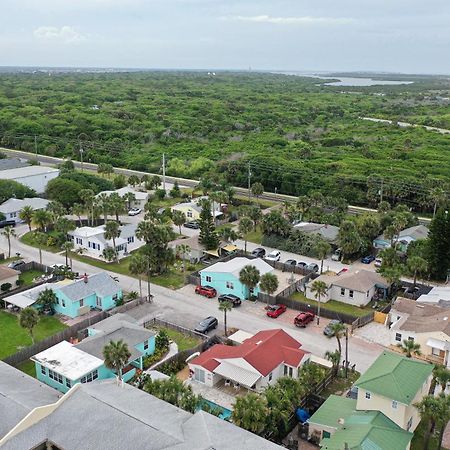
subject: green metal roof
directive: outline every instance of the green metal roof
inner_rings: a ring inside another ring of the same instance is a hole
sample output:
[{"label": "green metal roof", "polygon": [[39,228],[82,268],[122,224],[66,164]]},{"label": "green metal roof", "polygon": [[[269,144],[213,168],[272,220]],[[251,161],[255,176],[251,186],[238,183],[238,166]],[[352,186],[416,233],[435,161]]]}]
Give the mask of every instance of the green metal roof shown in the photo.
[{"label": "green metal roof", "polygon": [[412,402],[417,393],[431,374],[433,369],[433,365],[415,360],[395,353],[384,351],[370,367],[358,380],[355,384],[359,388],[372,392],[408,405]]},{"label": "green metal roof", "polygon": [[356,400],[335,395],[331,395],[313,415],[309,420],[309,422],[330,427],[339,428],[338,419],[346,419],[356,410]]},{"label": "green metal roof", "polygon": [[344,424],[328,438],[324,438],[321,443],[322,450],[344,450],[346,444],[349,450],[405,450],[412,438],[413,434],[402,429],[379,411],[356,411],[346,419]]}]

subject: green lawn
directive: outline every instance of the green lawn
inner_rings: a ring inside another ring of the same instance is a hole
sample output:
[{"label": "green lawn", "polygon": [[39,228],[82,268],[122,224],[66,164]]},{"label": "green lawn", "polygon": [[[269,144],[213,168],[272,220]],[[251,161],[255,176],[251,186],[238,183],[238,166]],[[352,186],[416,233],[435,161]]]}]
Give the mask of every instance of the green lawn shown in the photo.
[{"label": "green lawn", "polygon": [[350,370],[348,372],[348,378],[343,377],[345,372],[341,371],[340,376],[335,378],[320,394],[323,398],[327,398],[333,394],[337,395],[341,395],[347,391],[354,383],[360,376],[360,373],[356,371],[354,372]]},{"label": "green lawn", "polygon": [[[424,447],[424,440],[425,428],[426,426],[424,422],[420,422],[418,426],[414,432],[413,438],[411,442],[411,450],[422,450]],[[439,435],[437,431],[436,434],[431,436],[428,449],[431,450],[439,450],[438,447]]]},{"label": "green lawn", "polygon": [[[321,302],[321,308],[340,313],[345,314],[353,315],[359,317],[363,316],[373,311],[371,308],[362,308],[351,305],[333,300],[331,300],[325,303]],[[306,298],[302,293],[296,292],[290,298],[305,304],[316,306],[318,306],[318,302],[314,300]]]},{"label": "green lawn", "polygon": [[29,360],[23,362],[17,366],[18,369],[27,374],[35,378],[36,378],[35,364],[33,361]]},{"label": "green lawn", "polygon": [[252,231],[246,235],[247,240],[250,242],[252,242],[260,245],[262,241],[263,235],[262,231],[261,231],[259,225],[256,230],[257,231]]},{"label": "green lawn", "polygon": [[168,328],[159,328],[166,332],[171,340],[177,343],[179,351],[190,349],[194,347],[200,343],[200,339],[186,335],[178,331]]},{"label": "green lawn", "polygon": [[[38,247],[34,241],[34,231],[32,231],[24,234],[20,239],[21,242],[29,246],[33,247],[38,248]],[[54,253],[60,252],[62,250],[54,246],[48,246],[46,245],[42,247],[42,250],[48,251]],[[52,231],[51,231],[46,233],[48,237],[52,236],[56,232]]]},{"label": "green lawn", "polygon": [[44,272],[37,270],[31,270],[21,273],[19,276],[19,280],[23,281],[22,286],[28,286],[33,284],[33,280],[38,277],[39,277],[44,274]]},{"label": "green lawn", "polygon": [[[264,200],[260,199],[256,202],[255,198],[252,195],[251,199],[251,203],[257,203],[258,203],[263,210],[276,205],[280,203],[268,200]],[[248,204],[248,196],[238,194],[234,196],[235,198]]]},{"label": "green lawn", "polygon": [[85,263],[99,268],[105,270],[110,271],[129,276],[134,276],[129,273],[129,258],[124,258],[119,261],[119,263],[111,263],[93,258],[83,255],[79,255],[78,253],[70,252],[70,256],[71,258]]},{"label": "green lawn", "polygon": [[[31,338],[26,330],[19,326],[18,316],[4,311],[0,311],[0,342],[2,343],[0,347],[0,359],[6,358],[8,356],[15,353],[25,347],[30,346],[32,342]],[[39,341],[60,331],[67,327],[54,317],[46,316],[40,316],[39,322],[34,330],[35,342]]]}]

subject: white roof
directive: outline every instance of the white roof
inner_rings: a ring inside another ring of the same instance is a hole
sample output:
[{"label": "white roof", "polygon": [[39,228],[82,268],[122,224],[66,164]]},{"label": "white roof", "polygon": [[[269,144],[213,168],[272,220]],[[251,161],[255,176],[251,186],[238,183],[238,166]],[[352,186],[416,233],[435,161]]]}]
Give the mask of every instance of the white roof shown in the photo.
[{"label": "white roof", "polygon": [[214,373],[238,383],[248,387],[252,387],[262,376],[261,374],[242,358],[235,358],[222,361],[220,365],[213,370]]},{"label": "white roof", "polygon": [[46,283],[22,292],[9,296],[3,299],[8,303],[12,304],[21,308],[25,308],[32,305],[36,302],[39,295],[41,291],[45,290],[47,288],[52,289],[55,285],[53,284]]},{"label": "white roof", "polygon": [[446,350],[450,350],[450,342],[439,340],[440,339],[429,338],[427,341],[426,345],[437,349],[445,351]]},{"label": "white roof", "polygon": [[252,259],[247,258],[243,257],[237,257],[227,262],[219,262],[208,267],[200,271],[200,273],[204,272],[206,273],[213,272],[230,273],[238,277],[241,269],[246,266],[251,265],[255,266],[259,271],[261,275],[274,271],[273,267],[260,258]]},{"label": "white roof", "polygon": [[14,179],[21,178],[38,175],[42,175],[52,173],[59,173],[59,170],[54,168],[43,166],[39,166],[35,165],[33,166],[29,166],[11,169],[6,170],[2,171],[2,179]]},{"label": "white roof", "polygon": [[67,378],[74,381],[82,377],[88,373],[98,368],[104,364],[102,360],[79,349],[66,341],[62,341],[54,346],[32,357],[31,359]]},{"label": "white roof", "polygon": [[447,302],[450,301],[450,286],[439,286],[431,289],[431,291],[427,294],[421,295],[417,301],[425,303],[438,303],[441,301]]},{"label": "white roof", "polygon": [[99,193],[96,197],[97,197],[102,194],[110,195],[114,193],[116,193],[120,196],[122,197],[126,194],[130,192],[134,194],[137,201],[138,200],[145,200],[147,199],[149,194],[146,192],[139,191],[129,186],[126,186],[119,189],[111,191],[103,191]]},{"label": "white roof", "polygon": [[228,339],[232,341],[240,344],[245,340],[250,338],[253,337],[253,334],[246,332],[242,330],[239,330],[237,331],[228,337]]},{"label": "white roof", "polygon": [[104,227],[102,224],[101,226],[95,227],[90,227],[86,226],[82,227],[79,227],[68,233],[75,236],[86,237],[90,237],[98,235],[103,235],[104,233]]},{"label": "white roof", "polygon": [[44,199],[36,197],[38,198],[27,198],[21,199],[11,198],[6,201],[0,205],[0,212],[5,214],[19,211],[26,206],[30,206],[34,209],[42,209],[46,208],[49,203],[49,200]]}]

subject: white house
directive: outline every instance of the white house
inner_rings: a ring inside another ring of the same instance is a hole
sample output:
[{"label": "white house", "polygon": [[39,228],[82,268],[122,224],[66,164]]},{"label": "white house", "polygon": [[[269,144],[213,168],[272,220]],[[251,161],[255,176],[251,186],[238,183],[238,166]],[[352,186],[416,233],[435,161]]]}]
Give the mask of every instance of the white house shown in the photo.
[{"label": "white house", "polygon": [[310,360],[310,353],[301,349],[302,344],[281,329],[261,331],[236,346],[217,344],[210,348],[193,359],[189,361],[190,377],[195,381],[210,386],[214,386],[221,382],[227,385],[233,384],[236,388],[243,387],[250,390],[261,391],[268,386],[273,384],[281,377],[285,376],[297,378],[299,369]]},{"label": "white house", "polygon": [[[69,237],[73,242],[75,250],[82,248],[87,256],[102,259],[102,254],[105,248],[109,247],[113,247],[113,241],[105,239],[104,232],[105,227],[103,225],[96,227],[80,227],[68,233]],[[114,240],[119,259],[128,255],[131,251],[140,247],[145,243],[136,237],[136,230],[137,226],[134,224],[120,225],[120,236]]]},{"label": "white house", "polygon": [[42,209],[46,209],[50,201],[45,199],[39,198],[27,198],[21,199],[11,198],[0,205],[0,213],[4,214],[7,220],[13,220],[17,223],[21,222],[19,216],[19,212],[26,206],[31,206],[34,211]]},{"label": "white house", "polygon": [[43,166],[32,165],[32,166],[21,167],[1,171],[1,178],[18,182],[32,189],[39,194],[45,192],[48,182],[59,176],[59,169]]},{"label": "white house", "polygon": [[[190,200],[190,202],[186,202],[177,204],[171,207],[172,212],[177,210],[182,212],[186,215],[187,221],[191,221],[198,220],[202,209],[200,205],[202,199],[208,199],[207,195]],[[214,218],[220,218],[223,214],[221,208],[221,204],[211,202],[211,211]]]},{"label": "white house", "polygon": [[114,193],[118,194],[122,199],[126,194],[131,193],[135,196],[135,200],[132,202],[131,207],[139,208],[143,208],[147,202],[149,196],[149,192],[137,190],[130,186],[126,186],[117,190],[109,191],[104,191],[97,194],[97,198],[100,195],[105,194],[109,196]]},{"label": "white house", "polygon": [[309,283],[306,287],[306,298],[315,299],[315,294],[312,290],[312,286],[315,281],[324,281],[328,288],[326,295],[321,298],[322,303],[331,300],[339,301],[357,306],[363,306],[369,303],[376,293],[380,293],[383,299],[386,295],[390,284],[382,276],[375,272],[364,270],[358,270],[354,272],[349,272],[345,274],[332,276],[328,275],[322,275]]}]

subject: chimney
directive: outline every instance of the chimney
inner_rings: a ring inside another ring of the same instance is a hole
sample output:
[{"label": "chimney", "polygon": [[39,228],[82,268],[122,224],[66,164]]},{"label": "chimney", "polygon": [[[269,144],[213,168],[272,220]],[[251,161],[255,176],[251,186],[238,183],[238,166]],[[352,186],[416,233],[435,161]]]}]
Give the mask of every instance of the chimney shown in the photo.
[{"label": "chimney", "polygon": [[88,281],[88,275],[86,273],[83,275],[83,279],[84,283],[86,283],[87,285]]}]

